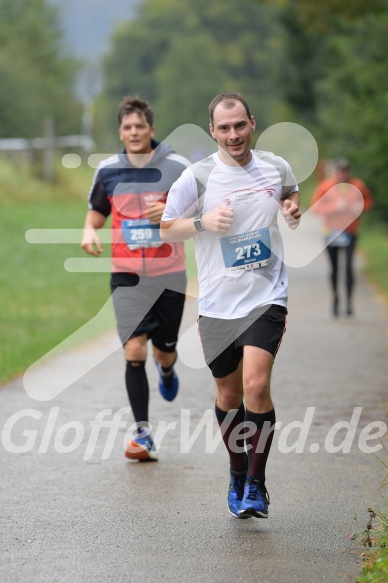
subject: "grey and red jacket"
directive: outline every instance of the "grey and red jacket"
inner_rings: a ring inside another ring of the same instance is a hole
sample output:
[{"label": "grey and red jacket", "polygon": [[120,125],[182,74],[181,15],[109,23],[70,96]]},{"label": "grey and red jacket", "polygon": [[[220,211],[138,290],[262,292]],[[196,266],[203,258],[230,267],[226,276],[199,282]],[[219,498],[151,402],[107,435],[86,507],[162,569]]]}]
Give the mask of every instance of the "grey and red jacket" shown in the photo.
[{"label": "grey and red jacket", "polygon": [[144,219],[147,203],[157,201],[166,202],[169,189],[189,164],[187,159],[175,153],[168,145],[151,140],[154,154],[149,162],[140,169],[129,162],[125,150],[104,160],[97,168],[89,194],[89,210],[94,210],[107,217],[112,214],[112,240],[111,244],[112,272],[136,273],[139,275],[156,276],[185,270],[184,243],[161,243],[157,246],[143,246],[129,245],[126,239],[124,226],[132,220]]}]

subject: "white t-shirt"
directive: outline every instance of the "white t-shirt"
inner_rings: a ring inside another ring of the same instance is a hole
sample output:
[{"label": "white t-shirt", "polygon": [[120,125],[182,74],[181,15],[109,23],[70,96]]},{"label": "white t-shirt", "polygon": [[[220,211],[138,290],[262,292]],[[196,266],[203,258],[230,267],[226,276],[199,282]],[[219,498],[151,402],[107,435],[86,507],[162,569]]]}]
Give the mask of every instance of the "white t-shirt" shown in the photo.
[{"label": "white t-shirt", "polygon": [[224,204],[234,209],[233,224],[226,235],[205,231],[198,232],[194,237],[196,258],[198,269],[199,291],[198,306],[200,315],[224,319],[245,317],[256,308],[270,304],[287,305],[288,277],[283,261],[283,245],[277,222],[281,199],[298,190],[295,178],[289,165],[284,159],[269,152],[252,151],[252,160],[245,167],[224,165],[217,153],[187,168],[170,189],[165,210],[162,217],[163,221],[192,217],[208,212],[217,206]]}]

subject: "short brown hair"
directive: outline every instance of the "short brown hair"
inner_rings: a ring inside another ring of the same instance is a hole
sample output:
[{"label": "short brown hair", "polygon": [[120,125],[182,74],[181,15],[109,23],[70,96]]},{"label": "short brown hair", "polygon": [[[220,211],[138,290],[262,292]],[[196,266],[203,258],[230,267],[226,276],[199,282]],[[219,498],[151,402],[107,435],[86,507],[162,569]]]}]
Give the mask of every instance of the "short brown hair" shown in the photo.
[{"label": "short brown hair", "polygon": [[224,106],[228,109],[233,107],[236,101],[239,101],[244,107],[246,111],[248,117],[250,120],[252,116],[250,108],[246,100],[240,93],[232,92],[223,92],[214,97],[209,106],[209,117],[211,125],[215,124],[214,123],[214,112],[215,108],[219,103],[224,102]]},{"label": "short brown hair", "polygon": [[136,95],[134,96],[125,96],[118,106],[118,119],[120,126],[124,116],[128,115],[132,113],[136,113],[145,118],[149,125],[153,128],[153,120],[154,114],[150,107],[148,102]]}]

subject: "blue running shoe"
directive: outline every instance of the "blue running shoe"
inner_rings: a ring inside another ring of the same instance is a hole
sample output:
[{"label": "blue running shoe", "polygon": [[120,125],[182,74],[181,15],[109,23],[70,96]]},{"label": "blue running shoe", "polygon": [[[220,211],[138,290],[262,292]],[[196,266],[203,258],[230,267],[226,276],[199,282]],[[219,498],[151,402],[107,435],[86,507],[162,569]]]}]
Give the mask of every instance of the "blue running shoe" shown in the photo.
[{"label": "blue running shoe", "polygon": [[244,493],[238,513],[239,518],[251,517],[262,518],[268,518],[268,506],[270,502],[268,493],[263,483],[251,476],[247,476],[247,478],[244,489]]},{"label": "blue running shoe", "polygon": [[160,364],[156,363],[157,368],[159,375],[159,390],[163,398],[168,401],[173,401],[177,395],[179,386],[179,381],[177,376],[173,367],[171,371],[167,374],[164,373]]},{"label": "blue running shoe", "polygon": [[[228,510],[233,517],[240,518],[238,514],[243,496],[244,492],[244,487],[246,480],[246,471],[240,472],[235,471],[232,469],[230,469],[230,480],[229,487],[228,496],[227,500]],[[250,516],[246,515],[240,517],[243,518],[250,518]]]},{"label": "blue running shoe", "polygon": [[125,451],[125,455],[127,458],[142,461],[158,461],[158,454],[152,439],[146,432],[140,430],[128,444]]}]

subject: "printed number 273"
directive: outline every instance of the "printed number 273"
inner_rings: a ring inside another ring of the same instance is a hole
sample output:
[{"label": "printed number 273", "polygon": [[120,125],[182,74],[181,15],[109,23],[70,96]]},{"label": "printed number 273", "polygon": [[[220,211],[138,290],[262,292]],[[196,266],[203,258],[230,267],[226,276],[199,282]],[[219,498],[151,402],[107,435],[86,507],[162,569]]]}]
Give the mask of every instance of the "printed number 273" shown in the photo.
[{"label": "printed number 273", "polygon": [[236,247],[235,252],[236,250],[237,256],[237,260],[241,260],[246,258],[250,258],[252,254],[252,256],[259,256],[261,253],[260,245],[258,243],[254,243],[250,245],[246,245],[242,247]]}]

